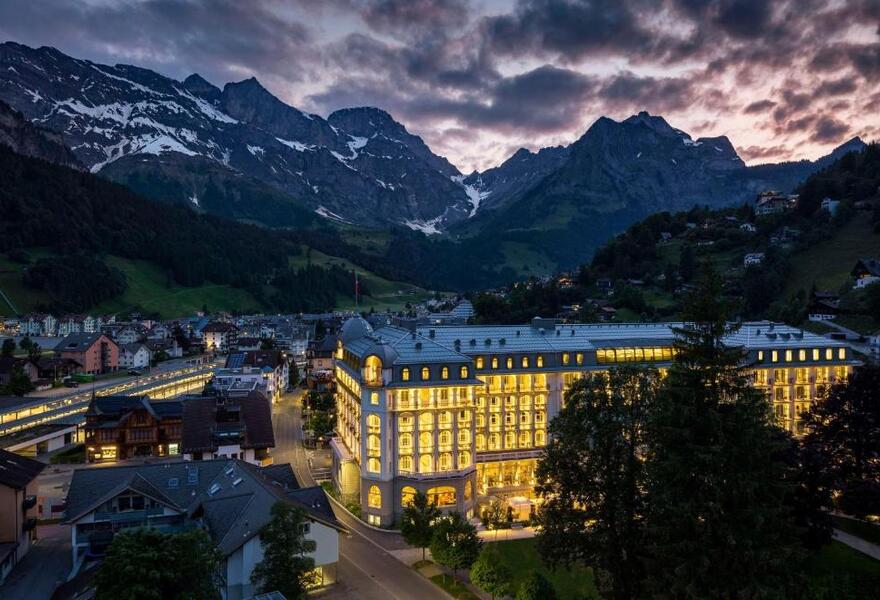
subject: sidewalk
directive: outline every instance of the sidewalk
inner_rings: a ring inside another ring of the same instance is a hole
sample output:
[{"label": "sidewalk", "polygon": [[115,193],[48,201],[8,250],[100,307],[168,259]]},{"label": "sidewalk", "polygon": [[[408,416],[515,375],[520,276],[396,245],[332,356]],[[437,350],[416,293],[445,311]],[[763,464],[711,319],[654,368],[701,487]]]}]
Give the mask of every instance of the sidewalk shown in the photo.
[{"label": "sidewalk", "polygon": [[852,548],[877,560],[880,560],[880,545],[874,544],[856,536],[845,532],[838,529],[834,529],[833,534],[834,539]]}]

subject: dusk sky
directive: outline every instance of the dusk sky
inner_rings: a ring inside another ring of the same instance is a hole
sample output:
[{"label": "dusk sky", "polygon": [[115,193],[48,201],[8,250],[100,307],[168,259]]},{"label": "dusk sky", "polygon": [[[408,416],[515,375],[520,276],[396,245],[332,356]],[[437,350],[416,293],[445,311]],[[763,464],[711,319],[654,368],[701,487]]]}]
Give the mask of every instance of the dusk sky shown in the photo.
[{"label": "dusk sky", "polygon": [[51,45],[73,56],[106,63],[131,63],[180,79],[196,71],[218,86],[255,75],[270,91],[296,107],[323,115],[341,107],[371,105],[383,108],[465,172],[496,165],[522,145],[531,149],[575,141],[599,115],[620,119],[640,110],[662,115],[673,125],[696,136],[727,134],[747,163],[816,157],[856,134],[870,141],[880,137],[880,0],[767,2],[750,0],[519,0],[298,0],[290,2],[249,0],[34,0],[27,2],[0,0],[0,38],[34,46]]}]

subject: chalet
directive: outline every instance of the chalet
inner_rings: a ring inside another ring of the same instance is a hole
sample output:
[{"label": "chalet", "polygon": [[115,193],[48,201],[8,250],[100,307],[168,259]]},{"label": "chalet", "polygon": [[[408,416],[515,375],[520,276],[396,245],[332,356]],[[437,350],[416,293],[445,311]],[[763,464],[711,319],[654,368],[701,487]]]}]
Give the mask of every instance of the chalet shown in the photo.
[{"label": "chalet", "polygon": [[808,318],[812,321],[823,321],[835,319],[841,312],[839,305],[839,296],[832,292],[815,291],[811,295],[808,308]]},{"label": "chalet", "polygon": [[116,330],[114,334],[114,338],[117,343],[121,345],[134,343],[139,341],[144,335],[143,329],[138,325],[126,325]]},{"label": "chalet", "polygon": [[136,342],[134,343],[120,345],[119,350],[119,364],[120,368],[133,369],[145,368],[150,366],[151,356],[151,350],[143,343]]},{"label": "chalet", "polygon": [[764,261],[765,257],[765,253],[759,252],[757,253],[749,253],[744,256],[743,263],[744,267],[747,267],[755,265],[760,265]]},{"label": "chalet", "polygon": [[833,200],[827,197],[821,201],[821,209],[827,212],[832,216],[836,215],[841,201]]},{"label": "chalet", "polygon": [[775,191],[767,191],[759,194],[756,201],[755,212],[755,216],[761,216],[784,213],[796,207],[799,199],[799,195],[791,195],[781,194]]},{"label": "chalet", "polygon": [[0,586],[17,563],[25,556],[36,539],[37,505],[37,492],[36,477],[42,472],[46,465],[41,462],[0,449]]},{"label": "chalet", "polygon": [[38,370],[38,378],[53,381],[57,381],[81,372],[83,367],[74,360],[68,358],[52,357],[41,357],[34,363]]},{"label": "chalet", "polygon": [[16,369],[21,369],[32,383],[37,382],[40,378],[39,370],[35,362],[28,359],[10,357],[0,358],[0,385],[6,385],[9,381]]},{"label": "chalet", "polygon": [[82,371],[91,374],[96,374],[114,371],[118,368],[119,356],[119,346],[107,336],[101,333],[75,333],[67,336],[54,348],[56,357],[72,360],[82,366]]},{"label": "chalet", "polygon": [[861,258],[852,269],[851,273],[855,279],[855,283],[854,288],[859,289],[880,281],[880,259],[876,258]]},{"label": "chalet", "polygon": [[226,350],[235,343],[237,335],[237,328],[231,323],[220,321],[213,321],[205,326],[201,331],[205,346],[208,351],[222,351]]},{"label": "chalet", "polygon": [[169,532],[177,532],[193,526],[205,529],[223,557],[220,595],[226,600],[240,600],[253,597],[255,593],[251,579],[253,568],[262,561],[263,550],[258,532],[270,521],[272,506],[281,501],[302,508],[306,515],[304,537],[315,542],[315,550],[310,553],[320,585],[332,584],[336,578],[336,564],[339,558],[339,533],[345,531],[336,519],[324,490],[319,486],[303,488],[299,485],[289,464],[258,467],[239,460],[218,459],[198,462],[177,462],[74,470],[67,496],[65,522],[71,526],[72,565],[80,565],[82,556],[99,557],[105,554],[116,533],[127,529],[147,527]]},{"label": "chalet", "polygon": [[85,435],[87,462],[111,462],[138,456],[160,456],[177,455],[180,451],[182,420],[182,406],[180,401],[151,402],[148,396],[95,396],[91,401],[86,412]]},{"label": "chalet", "polygon": [[273,463],[269,453],[275,445],[270,400],[253,385],[241,395],[234,390],[221,391],[213,390],[198,396],[188,396],[183,399],[183,424],[181,448],[185,460],[201,460],[205,458],[228,458],[244,460],[249,463],[264,466]]}]

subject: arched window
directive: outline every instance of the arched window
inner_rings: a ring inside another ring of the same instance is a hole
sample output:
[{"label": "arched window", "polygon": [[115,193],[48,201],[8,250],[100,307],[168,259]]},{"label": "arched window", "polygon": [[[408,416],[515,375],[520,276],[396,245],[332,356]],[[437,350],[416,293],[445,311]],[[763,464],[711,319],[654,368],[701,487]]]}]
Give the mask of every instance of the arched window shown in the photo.
[{"label": "arched window", "polygon": [[440,507],[447,506],[452,506],[456,504],[456,499],[455,488],[450,486],[441,486],[443,487],[430,488],[427,492],[427,496],[430,502]]},{"label": "arched window", "polygon": [[494,355],[491,360],[491,368],[493,369],[497,369],[498,367],[498,357],[494,357]]},{"label": "arched window", "polygon": [[364,372],[366,383],[369,385],[381,385],[382,381],[382,361],[376,356],[370,356],[366,358]]},{"label": "arched window", "polygon": [[467,501],[471,500],[473,495],[473,487],[471,481],[466,481],[464,489],[464,499]]},{"label": "arched window", "polygon": [[369,458],[367,462],[367,470],[372,473],[381,473],[381,466],[380,462],[378,458]]},{"label": "arched window", "polygon": [[401,489],[401,505],[404,507],[409,506],[413,501],[417,492],[412,486],[406,486]]},{"label": "arched window", "polygon": [[439,437],[439,444],[442,446],[451,446],[452,442],[452,434],[450,430],[445,430],[440,432]]},{"label": "arched window", "polygon": [[439,455],[438,465],[440,471],[447,471],[452,469],[452,457],[451,453],[445,452]]},{"label": "arched window", "polygon": [[519,446],[522,448],[526,448],[531,447],[531,434],[527,431],[522,431],[519,436]]},{"label": "arched window", "polygon": [[512,431],[508,431],[505,435],[505,449],[512,449],[516,448],[516,433]]},{"label": "arched window", "polygon": [[482,356],[478,356],[475,362],[477,370],[478,369],[483,369],[484,367],[484,359]]},{"label": "arched window", "polygon": [[410,369],[408,368],[403,368],[401,371],[401,377],[402,381],[409,381],[410,379]]},{"label": "arched window", "polygon": [[470,430],[465,429],[463,430],[459,430],[458,435],[458,443],[459,447],[465,447],[470,445],[471,439],[471,434]]},{"label": "arched window", "polygon": [[535,433],[535,446],[543,446],[546,442],[546,438],[544,430],[537,430]]},{"label": "arched window", "polygon": [[508,369],[512,369],[513,367],[513,358],[511,357],[507,357],[506,360],[506,368]]},{"label": "arched window", "polygon": [[376,414],[369,414],[367,418],[367,425],[369,432],[380,433],[381,422],[380,417]]},{"label": "arched window", "polygon": [[469,375],[469,370],[467,366],[461,366],[460,369],[460,379],[468,379]]},{"label": "arched window", "polygon": [[528,368],[529,366],[529,357],[527,356],[523,356],[521,360],[521,364],[522,368]]},{"label": "arched window", "polygon": [[445,380],[449,379],[449,368],[445,366],[444,365],[441,369],[441,379]]},{"label": "arched window", "polygon": [[373,485],[369,488],[368,495],[368,505],[370,508],[381,509],[382,504],[381,497],[381,493],[377,485]]},{"label": "arched window", "polygon": [[484,451],[486,448],[486,436],[481,433],[476,435],[475,441],[476,451]]},{"label": "arched window", "polygon": [[412,472],[413,466],[413,461],[412,456],[404,455],[399,458],[399,471],[401,472],[408,473]]},{"label": "arched window", "polygon": [[433,472],[433,456],[430,454],[422,454],[419,459],[419,473],[429,473]]},{"label": "arched window", "polygon": [[399,437],[399,451],[403,454],[408,453],[412,451],[412,433],[401,433]]},{"label": "arched window", "polygon": [[421,368],[421,379],[424,380],[428,380],[430,377],[430,369],[426,366]]},{"label": "arched window", "polygon": [[375,434],[371,434],[367,436],[367,445],[368,451],[371,456],[378,456],[381,449],[381,445],[380,436]]},{"label": "arched window", "polygon": [[420,452],[428,452],[432,451],[433,447],[433,434],[430,432],[424,431],[419,434],[419,448]]},{"label": "arched window", "polygon": [[499,433],[491,433],[489,437],[489,450],[497,450],[501,448],[501,439]]},{"label": "arched window", "polygon": [[543,357],[542,355],[538,355],[536,358],[536,364],[538,368],[543,368],[544,364]]},{"label": "arched window", "polygon": [[471,463],[471,457],[470,452],[466,451],[461,451],[458,455],[458,468],[461,469],[468,467]]},{"label": "arched window", "polygon": [[434,421],[433,413],[429,412],[424,412],[419,415],[419,429],[423,431],[430,429],[433,429],[433,425]]}]

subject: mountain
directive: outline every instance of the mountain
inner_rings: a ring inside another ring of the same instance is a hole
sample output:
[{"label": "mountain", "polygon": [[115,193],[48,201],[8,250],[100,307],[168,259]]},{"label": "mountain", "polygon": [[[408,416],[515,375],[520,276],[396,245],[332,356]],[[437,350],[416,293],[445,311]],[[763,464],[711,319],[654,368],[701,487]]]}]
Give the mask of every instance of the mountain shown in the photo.
[{"label": "mountain", "polygon": [[[432,232],[471,215],[475,204],[458,171],[385,113],[376,109],[351,109],[335,113],[329,121],[282,103],[253,78],[225,85],[221,90],[195,73],[182,82],[130,65],[107,66],[70,57],[53,48],[33,48],[10,42],[0,45],[0,98],[38,125],[62,133],[79,161],[92,172],[100,172],[128,185],[136,177],[144,194],[157,199],[195,206],[192,199],[204,196],[209,180],[247,178],[284,193],[284,203],[276,194],[273,207],[244,209],[244,214],[267,225],[290,224],[291,218],[283,212],[300,206],[331,220],[371,226],[401,225]],[[195,180],[186,174],[205,169],[208,161],[215,174]],[[177,185],[165,185],[177,170],[182,174]],[[148,179],[152,166],[163,175],[158,181]]]},{"label": "mountain", "polygon": [[8,146],[17,153],[82,170],[82,166],[73,154],[64,144],[64,140],[60,134],[47,129],[34,127],[23,115],[4,102],[0,101],[0,143]]}]

